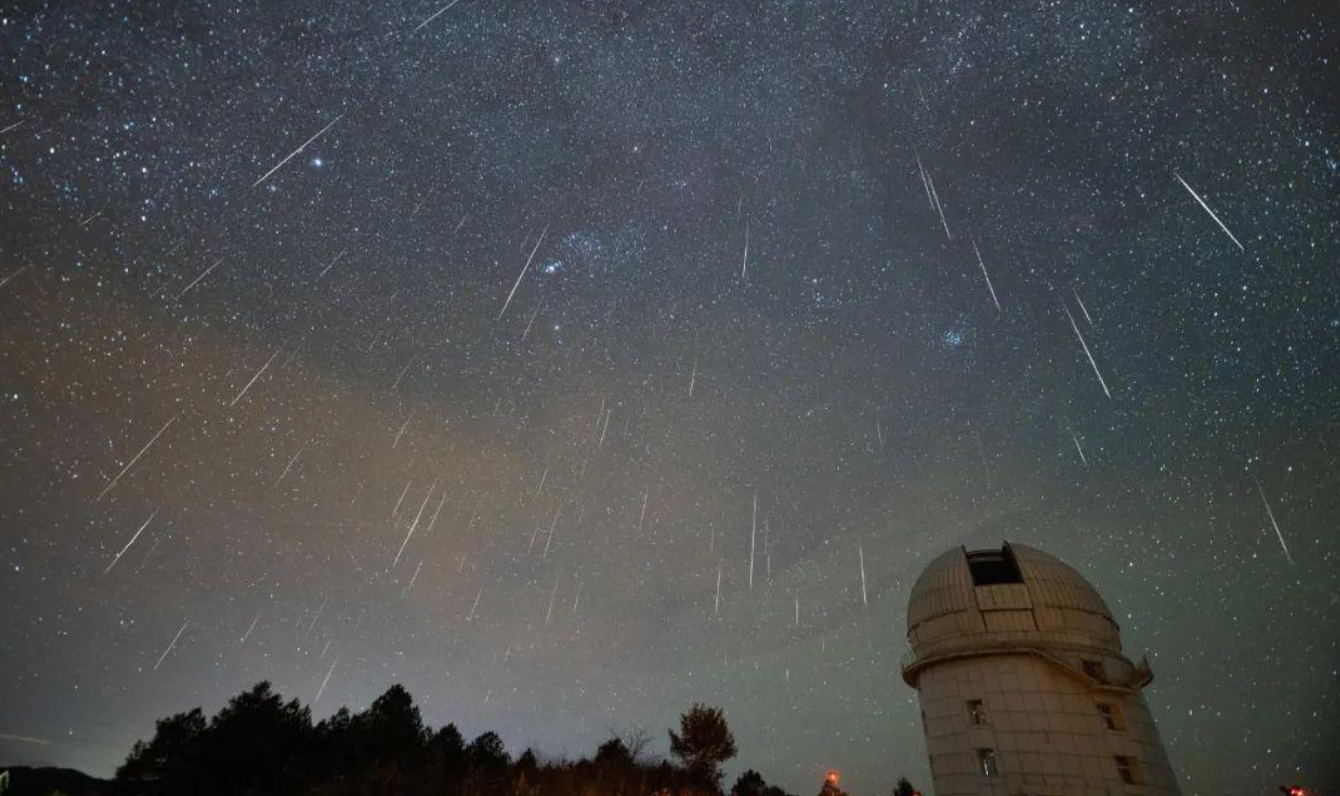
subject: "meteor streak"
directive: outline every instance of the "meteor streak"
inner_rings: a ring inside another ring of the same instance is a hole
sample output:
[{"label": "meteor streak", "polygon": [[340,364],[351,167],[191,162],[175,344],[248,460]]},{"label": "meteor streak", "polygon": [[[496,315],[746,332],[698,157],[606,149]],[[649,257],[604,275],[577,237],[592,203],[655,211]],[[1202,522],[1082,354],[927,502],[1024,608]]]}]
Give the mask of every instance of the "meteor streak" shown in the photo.
[{"label": "meteor streak", "polygon": [[1110,399],[1111,395],[1103,377],[1097,366],[1095,361],[1068,307],[1063,305],[1064,310],[1081,345],[1099,381],[1106,396]]},{"label": "meteor streak", "polygon": [[156,671],[167,656],[172,650],[182,634],[189,624],[189,620],[184,623],[160,657],[153,668]]},{"label": "meteor streak", "polygon": [[1175,177],[1209,215],[1230,239],[1237,245],[1239,249],[1245,252],[1245,248],[1243,246],[1233,234],[1197,193],[1174,171]]},{"label": "meteor streak", "polygon": [[251,187],[254,188],[258,186],[295,156],[302,152],[304,149],[327,131],[342,118],[346,114],[342,113],[333,120],[278,163],[256,181]]},{"label": "meteor streak", "polygon": [[133,535],[120,552],[118,552],[112,561],[105,570],[104,574],[109,573],[123,555],[134,543],[142,532],[150,523],[154,518],[160,509],[156,508]]},{"label": "meteor streak", "polygon": [[101,501],[102,498],[112,490],[119,481],[134,465],[178,417],[174,415],[149,441],[109,484],[97,498],[95,502]]},{"label": "meteor streak", "polygon": [[548,225],[546,225],[512,288],[499,314],[497,320],[501,320],[504,315],[533,259],[544,239],[547,233]]}]

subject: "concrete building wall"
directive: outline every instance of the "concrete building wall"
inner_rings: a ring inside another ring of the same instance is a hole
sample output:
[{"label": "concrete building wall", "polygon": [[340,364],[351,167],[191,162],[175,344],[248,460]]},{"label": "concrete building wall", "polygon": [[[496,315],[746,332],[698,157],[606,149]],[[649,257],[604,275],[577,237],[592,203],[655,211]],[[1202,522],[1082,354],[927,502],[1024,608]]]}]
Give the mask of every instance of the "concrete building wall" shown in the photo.
[{"label": "concrete building wall", "polygon": [[[1173,796],[1178,790],[1147,707],[1139,693],[1095,692],[1045,659],[1023,654],[960,659],[925,669],[918,681],[927,747],[937,796],[975,796],[982,794],[1045,796]],[[1128,759],[1135,784],[1125,783],[1118,768],[1118,756]],[[988,776],[983,770],[982,750],[990,750],[996,774]],[[1098,705],[1110,705],[1117,729],[1108,729]]]}]

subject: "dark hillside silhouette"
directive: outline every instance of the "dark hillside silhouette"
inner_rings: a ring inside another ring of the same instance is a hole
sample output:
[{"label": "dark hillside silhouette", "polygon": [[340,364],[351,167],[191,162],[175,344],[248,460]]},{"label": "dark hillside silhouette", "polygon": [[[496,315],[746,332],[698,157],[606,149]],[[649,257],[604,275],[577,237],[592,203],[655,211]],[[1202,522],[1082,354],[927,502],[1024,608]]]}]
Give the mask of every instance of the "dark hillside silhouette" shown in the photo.
[{"label": "dark hillside silhouette", "polygon": [[[92,777],[73,769],[50,767],[11,766],[7,768],[0,765],[0,793],[4,796],[48,796],[57,793],[67,796],[100,796],[109,792],[110,782]],[[5,774],[9,775],[7,785],[3,781]]]}]

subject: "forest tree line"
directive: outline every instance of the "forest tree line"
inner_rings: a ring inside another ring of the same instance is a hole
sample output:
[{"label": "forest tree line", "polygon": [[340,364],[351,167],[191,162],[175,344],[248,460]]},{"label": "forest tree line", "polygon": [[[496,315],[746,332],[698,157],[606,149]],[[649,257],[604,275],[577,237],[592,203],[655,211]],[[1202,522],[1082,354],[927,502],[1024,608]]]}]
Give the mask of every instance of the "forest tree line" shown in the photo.
[{"label": "forest tree line", "polygon": [[[137,742],[111,782],[114,796],[301,796],[725,796],[792,796],[749,769],[724,791],[722,766],[738,753],[734,738],[721,710],[696,703],[680,717],[679,727],[668,732],[672,762],[649,755],[650,735],[637,730],[608,738],[591,757],[574,761],[542,759],[528,749],[513,759],[497,734],[489,731],[467,741],[453,723],[434,730],[426,725],[410,694],[400,685],[392,686],[361,713],[342,708],[324,720],[313,722],[310,708],[295,700],[285,701],[265,681],[231,699],[215,716],[209,718],[198,708],[158,720],[152,739]],[[822,796],[844,796],[832,776],[822,784]],[[906,780],[899,780],[890,796],[911,796],[915,791]]]}]

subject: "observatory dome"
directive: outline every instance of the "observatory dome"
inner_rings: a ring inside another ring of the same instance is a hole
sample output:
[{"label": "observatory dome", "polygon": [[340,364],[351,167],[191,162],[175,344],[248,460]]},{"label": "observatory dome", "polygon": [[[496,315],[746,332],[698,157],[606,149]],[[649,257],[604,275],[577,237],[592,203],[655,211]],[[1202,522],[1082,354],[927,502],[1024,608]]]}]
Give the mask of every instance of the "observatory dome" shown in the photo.
[{"label": "observatory dome", "polygon": [[904,678],[914,685],[916,672],[934,660],[1015,651],[1046,655],[1070,662],[1094,655],[1121,657],[1120,633],[1112,613],[1095,588],[1078,572],[1055,557],[1029,546],[1006,543],[999,549],[971,551],[961,548],[945,552],[926,567],[912,589],[908,607],[908,636],[911,649],[904,663]]}]

